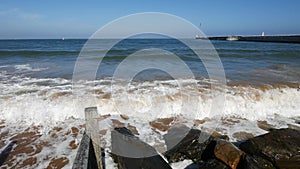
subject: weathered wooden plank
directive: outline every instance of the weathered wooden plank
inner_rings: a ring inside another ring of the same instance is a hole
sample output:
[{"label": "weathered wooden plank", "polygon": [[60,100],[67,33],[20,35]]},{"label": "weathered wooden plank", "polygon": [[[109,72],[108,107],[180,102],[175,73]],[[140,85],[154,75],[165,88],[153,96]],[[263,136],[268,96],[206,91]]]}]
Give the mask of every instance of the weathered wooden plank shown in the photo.
[{"label": "weathered wooden plank", "polygon": [[91,138],[97,162],[98,168],[99,169],[103,169],[102,166],[101,148],[100,143],[100,136],[98,132],[96,131],[99,131],[99,127],[97,119],[98,117],[97,107],[89,107],[85,109],[86,127],[86,131],[87,135]]},{"label": "weathered wooden plank", "polygon": [[90,139],[86,133],[84,133],[84,134],[81,141],[80,145],[78,149],[76,157],[73,164],[73,169],[87,169],[88,167],[89,150],[90,148]]},{"label": "weathered wooden plank", "polygon": [[91,139],[90,138],[85,132],[84,134],[77,152],[77,154],[73,164],[73,169],[93,169],[98,168],[97,162],[94,150]]}]

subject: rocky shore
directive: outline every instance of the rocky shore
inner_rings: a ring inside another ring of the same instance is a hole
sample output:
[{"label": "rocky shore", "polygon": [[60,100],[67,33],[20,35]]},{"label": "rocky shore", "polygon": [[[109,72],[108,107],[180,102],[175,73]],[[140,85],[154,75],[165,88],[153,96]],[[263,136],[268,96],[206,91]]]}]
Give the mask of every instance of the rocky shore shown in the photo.
[{"label": "rocky shore", "polygon": [[[168,151],[163,154],[157,154],[150,157],[140,158],[131,158],[122,156],[115,154],[111,154],[119,169],[136,169],[140,168],[147,169],[155,169],[159,168],[166,169],[172,168],[170,164],[185,160],[192,160],[193,163],[185,167],[185,169],[228,169],[261,169],[269,169],[288,168],[293,169],[300,168],[300,131],[291,128],[279,129],[270,129],[269,133],[237,142],[229,142],[226,136],[218,135],[209,135],[199,130],[191,129],[183,139],[178,143],[170,148],[167,146],[172,145],[172,137],[175,136],[171,133],[175,130],[174,128],[169,130],[164,136]],[[123,127],[115,129],[113,133],[119,133],[125,137],[119,137],[117,143],[112,142],[113,148],[122,144],[131,146],[131,151],[136,151],[136,149],[142,149],[140,145],[146,145],[143,151],[149,151],[153,152],[153,148],[145,143],[144,143],[127,128]]]}]

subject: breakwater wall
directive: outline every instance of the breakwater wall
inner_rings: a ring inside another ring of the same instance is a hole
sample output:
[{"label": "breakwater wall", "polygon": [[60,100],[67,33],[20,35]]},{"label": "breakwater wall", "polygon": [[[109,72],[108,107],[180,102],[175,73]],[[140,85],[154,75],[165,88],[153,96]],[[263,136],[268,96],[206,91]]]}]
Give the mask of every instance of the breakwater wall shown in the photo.
[{"label": "breakwater wall", "polygon": [[300,35],[293,35],[291,36],[228,36],[212,37],[208,37],[209,40],[220,40],[237,41],[245,41],[262,42],[266,42],[283,43],[300,43]]}]

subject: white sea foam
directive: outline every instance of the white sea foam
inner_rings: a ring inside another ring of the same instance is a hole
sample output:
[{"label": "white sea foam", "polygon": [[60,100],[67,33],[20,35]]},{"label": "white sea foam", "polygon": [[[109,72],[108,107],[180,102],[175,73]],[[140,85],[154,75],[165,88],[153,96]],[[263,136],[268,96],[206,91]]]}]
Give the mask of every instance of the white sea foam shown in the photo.
[{"label": "white sea foam", "polygon": [[9,65],[1,65],[0,68],[4,68],[9,67]]},{"label": "white sea foam", "polygon": [[[0,129],[1,133],[8,133],[7,136],[2,136],[1,140],[4,144],[8,145],[12,140],[17,141],[17,149],[15,145],[12,154],[15,150],[20,152],[16,155],[12,155],[8,158],[12,161],[12,164],[5,163],[0,167],[9,168],[47,168],[47,167],[52,159],[66,158],[70,161],[63,168],[71,168],[74,160],[76,156],[77,150],[70,147],[70,142],[74,141],[74,144],[78,145],[82,137],[84,129],[79,127],[80,125],[84,124],[84,120],[76,119],[70,119],[63,122],[59,122],[54,125],[61,130],[53,130],[53,126],[42,125],[38,126],[34,126],[28,127],[21,124],[16,124],[4,123],[5,127]],[[26,160],[31,159],[36,158],[36,161],[32,160],[32,164],[26,166],[22,166]],[[79,130],[78,134],[72,133],[72,127],[76,126]],[[26,148],[28,151],[28,147],[32,148],[34,152],[26,152]],[[25,135],[31,132],[36,134],[33,135]],[[19,135],[19,139],[13,138]],[[32,139],[29,137],[34,137],[39,139]],[[40,148],[40,150],[36,150]]]},{"label": "white sea foam", "polygon": [[188,166],[193,163],[192,160],[184,160],[179,162],[173,163],[172,162],[171,167],[174,169],[182,169]]},{"label": "white sea foam", "polygon": [[[223,89],[213,91],[206,86],[199,83],[196,86],[194,81],[182,80],[184,85],[180,87],[176,86],[176,82],[171,80],[167,81],[139,82],[133,82],[128,86],[124,87],[122,83],[116,83],[112,89],[110,85],[110,80],[100,80],[93,82],[85,82],[72,86],[71,81],[63,79],[48,79],[20,78],[21,77],[9,78],[6,77],[7,81],[0,84],[0,108],[1,118],[5,120],[18,123],[22,121],[30,124],[34,123],[38,124],[53,123],[63,121],[67,118],[73,117],[83,119],[84,115],[83,111],[85,107],[92,106],[97,106],[100,114],[118,114],[122,113],[133,117],[142,118],[146,121],[178,115],[188,118],[202,119],[206,117],[212,118],[215,117],[235,117],[244,118],[251,121],[272,119],[276,116],[291,118],[300,116],[299,106],[300,104],[300,91],[295,88],[277,88],[265,90],[251,87],[227,87]],[[226,96],[225,105],[221,114],[215,114],[210,112],[212,99],[225,92]],[[187,102],[189,107],[182,107],[183,102]]]},{"label": "white sea foam", "polygon": [[[54,127],[77,126],[84,123],[84,108],[91,106],[97,106],[100,115],[111,114],[111,117],[99,122],[102,129],[109,130],[112,125],[111,119],[116,119],[123,123],[135,126],[142,140],[164,152],[165,147],[161,146],[164,142],[161,133],[154,132],[148,123],[158,118],[179,117],[188,125],[192,126],[194,119],[206,119],[206,123],[195,126],[200,129],[205,130],[212,128],[217,129],[220,133],[229,135],[234,141],[233,134],[240,131],[250,132],[254,135],[262,134],[266,132],[257,126],[257,120],[264,120],[275,127],[280,128],[295,123],[295,119],[299,119],[300,115],[299,107],[300,103],[300,91],[295,88],[275,88],[264,90],[259,88],[247,87],[238,87],[228,86],[225,88],[212,91],[207,85],[208,81],[182,80],[183,84],[180,89],[175,80],[161,81],[134,82],[125,87],[123,82],[117,82],[112,90],[110,80],[99,80],[92,82],[82,82],[72,86],[72,81],[58,78],[52,79],[39,79],[19,77],[13,76],[8,78],[8,75],[2,73],[1,77],[5,80],[0,83],[0,120],[4,120],[7,127],[2,130],[24,130],[27,126],[40,125],[40,134],[46,134]],[[52,149],[48,148],[43,149],[40,158],[47,156],[57,156],[61,153],[68,155],[71,162],[75,157],[76,151],[71,151],[67,148],[71,138],[65,138],[62,133],[58,139],[62,142],[53,145]],[[225,106],[221,114],[217,114],[211,113],[212,99],[225,92],[226,96]],[[104,137],[106,151],[109,151],[110,143],[110,132],[108,131]],[[106,159],[108,166],[115,166],[108,155]],[[119,114],[126,114],[130,118],[127,120],[120,118]],[[184,162],[183,163],[173,164],[173,167],[185,165],[189,164]],[[50,141],[50,136],[43,135],[42,139]],[[188,107],[182,108],[182,102],[187,101]],[[237,121],[230,124],[226,119],[233,119]],[[80,140],[81,134],[75,139]],[[69,163],[67,167],[72,166]],[[45,166],[48,164],[41,164]]]},{"label": "white sea foam", "polygon": [[23,64],[19,65],[15,65],[14,67],[16,70],[24,72],[25,71],[32,71],[33,72],[47,70],[48,68],[47,67],[43,68],[34,68],[31,66],[29,65],[31,64]]}]

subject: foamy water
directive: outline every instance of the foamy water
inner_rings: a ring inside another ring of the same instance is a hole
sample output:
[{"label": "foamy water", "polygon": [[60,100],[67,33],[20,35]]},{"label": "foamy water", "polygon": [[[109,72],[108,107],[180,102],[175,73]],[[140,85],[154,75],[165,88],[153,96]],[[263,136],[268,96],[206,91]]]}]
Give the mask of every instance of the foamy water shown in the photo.
[{"label": "foamy water", "polygon": [[[39,79],[12,75],[2,73],[0,88],[0,116],[2,123],[1,133],[9,132],[0,139],[3,140],[1,151],[11,140],[20,140],[19,134],[31,131],[38,135],[36,140],[32,141],[30,145],[36,149],[39,145],[43,145],[41,150],[37,152],[21,153],[13,157],[12,166],[20,166],[25,159],[36,158],[36,162],[32,167],[44,168],[50,165],[51,158],[66,158],[68,162],[64,167],[71,168],[81,138],[84,130],[84,108],[94,106],[98,108],[99,116],[110,115],[99,122],[100,130],[106,131],[102,135],[102,145],[106,151],[110,152],[110,130],[117,126],[133,126],[142,140],[155,147],[160,153],[165,150],[164,141],[162,135],[167,132],[156,129],[156,133],[149,122],[159,119],[176,117],[180,123],[206,131],[215,130],[221,134],[227,134],[232,141],[238,140],[234,134],[240,132],[250,133],[254,136],[268,132],[259,127],[257,121],[265,121],[274,128],[288,127],[289,123],[298,126],[296,122],[300,117],[299,107],[300,103],[300,92],[298,88],[282,87],[275,88],[271,87],[229,86],[215,90],[210,89],[209,80],[181,80],[182,86],[178,86],[178,80],[133,82],[126,87],[122,81],[115,82],[112,89],[110,79],[76,83],[72,85],[72,81],[60,78],[44,78]],[[211,112],[212,100],[222,94],[225,94],[226,98],[221,114],[215,114]],[[108,155],[106,157],[108,168],[117,167]],[[181,168],[188,161],[181,164],[173,164],[173,168]],[[78,129],[77,134],[72,133],[72,126]],[[182,107],[183,102],[187,102],[189,107]],[[126,114],[127,118],[122,118],[119,114]],[[200,123],[195,123],[196,119],[204,121]]]}]

